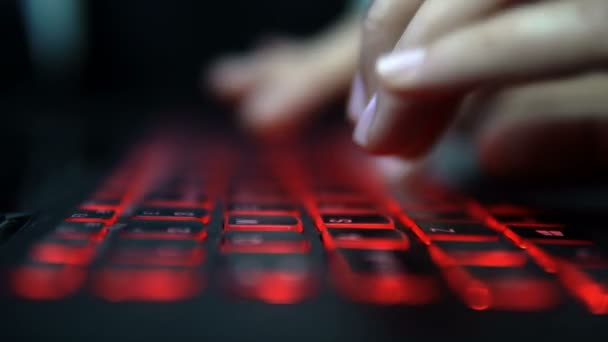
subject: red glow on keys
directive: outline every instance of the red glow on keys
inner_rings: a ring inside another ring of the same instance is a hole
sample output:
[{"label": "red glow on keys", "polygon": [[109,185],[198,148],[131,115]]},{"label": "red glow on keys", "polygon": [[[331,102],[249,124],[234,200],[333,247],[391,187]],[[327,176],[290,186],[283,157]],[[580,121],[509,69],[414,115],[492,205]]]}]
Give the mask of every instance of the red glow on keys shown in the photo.
[{"label": "red glow on keys", "polygon": [[108,261],[113,264],[136,266],[148,266],[171,267],[175,266],[188,267],[195,267],[203,263],[205,257],[205,253],[201,247],[187,248],[182,248],[169,246],[149,247],[134,247],[130,246],[123,249],[120,248],[110,253],[108,257]]},{"label": "red glow on keys", "polygon": [[449,255],[457,264],[465,266],[504,267],[523,267],[529,259],[524,252],[518,251],[505,251],[495,250],[493,251],[460,251],[448,252]]},{"label": "red glow on keys", "polygon": [[274,271],[256,270],[251,270],[247,271],[236,271],[232,278],[231,288],[239,297],[249,298],[272,304],[293,304],[298,303],[310,297],[315,291],[317,282],[310,272],[306,271],[296,271],[278,270]]},{"label": "red glow on keys", "polygon": [[120,234],[121,238],[129,239],[152,240],[193,240],[202,241],[206,239],[208,234],[205,228],[198,233],[194,234],[177,234],[169,232],[155,232],[149,231],[145,232],[125,231],[121,231]]},{"label": "red glow on keys", "polygon": [[87,243],[80,245],[74,245],[51,242],[42,242],[33,246],[30,252],[30,258],[35,261],[43,263],[54,264],[79,265],[85,265],[90,263],[96,254],[96,247],[94,243]]},{"label": "red glow on keys", "polygon": [[337,287],[343,295],[354,301],[384,305],[404,304],[411,305],[424,305],[434,302],[438,297],[437,283],[432,277],[409,275],[356,274],[352,272],[336,272],[333,277]]},{"label": "red glow on keys", "polygon": [[226,241],[221,244],[220,249],[221,253],[249,253],[274,254],[297,253],[306,253],[310,251],[310,241],[269,241],[258,244],[236,244]]},{"label": "red glow on keys", "polygon": [[591,313],[599,315],[603,315],[608,314],[608,293],[603,286],[594,281],[593,279],[573,265],[566,262],[560,263],[560,269],[559,276],[566,288],[579,300],[588,308]]},{"label": "red glow on keys", "polygon": [[165,302],[185,300],[192,298],[199,294],[203,287],[203,280],[200,274],[192,270],[148,269],[105,269],[98,272],[93,279],[93,292],[98,296],[104,299],[112,302],[129,301],[144,301]]},{"label": "red glow on keys", "polygon": [[32,300],[56,300],[65,298],[75,293],[81,287],[85,280],[86,272],[81,268],[70,266],[20,266],[11,273],[10,280],[12,291],[19,297]]},{"label": "red glow on keys", "polygon": [[334,250],[338,248],[363,249],[384,250],[408,250],[410,246],[409,240],[403,233],[399,232],[403,237],[402,239],[365,238],[360,239],[334,238],[325,229],[321,234],[324,246],[330,250]]}]

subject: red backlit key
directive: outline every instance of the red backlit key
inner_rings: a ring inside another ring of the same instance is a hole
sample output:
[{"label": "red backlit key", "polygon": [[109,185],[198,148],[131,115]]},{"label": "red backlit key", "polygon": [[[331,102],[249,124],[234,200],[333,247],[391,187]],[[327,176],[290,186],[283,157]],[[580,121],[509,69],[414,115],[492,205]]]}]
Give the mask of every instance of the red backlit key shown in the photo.
[{"label": "red backlit key", "polygon": [[226,288],[237,296],[259,300],[263,302],[275,304],[290,304],[297,303],[313,295],[318,285],[317,274],[308,256],[301,254],[226,254],[224,258],[224,276]]},{"label": "red backlit key", "polygon": [[324,223],[327,227],[342,228],[393,228],[394,224],[391,218],[385,215],[377,214],[322,214],[321,217]]},{"label": "red backlit key", "polygon": [[407,211],[406,213],[408,216],[416,221],[422,219],[426,220],[447,221],[476,221],[470,214],[465,211],[421,211],[415,210],[417,211]]},{"label": "red backlit key", "polygon": [[573,263],[576,265],[583,267],[598,268],[608,268],[608,254],[604,251],[596,246],[592,245],[573,245],[551,244],[538,243],[537,246],[550,255],[556,258]]},{"label": "red backlit key", "polygon": [[22,298],[33,300],[58,300],[70,296],[79,290],[85,281],[86,277],[86,271],[80,267],[61,265],[25,265],[17,268],[11,273],[10,278],[11,286],[13,293]]},{"label": "red backlit key", "polygon": [[591,240],[579,229],[569,229],[557,227],[521,226],[509,226],[509,228],[521,237],[532,242],[552,244],[561,244],[588,245],[592,244]]},{"label": "red backlit key", "polygon": [[188,269],[175,269],[153,268],[140,269],[136,268],[119,268],[107,267],[97,272],[92,280],[93,291],[96,295],[111,302],[130,301],[168,302],[185,300],[196,296],[202,291],[204,284],[204,280],[200,273],[194,270]]},{"label": "red backlit key", "polygon": [[460,223],[438,222],[417,222],[417,225],[434,241],[499,241],[499,234],[495,231],[482,224],[472,223]]},{"label": "red backlit key", "polygon": [[297,217],[289,215],[228,215],[225,220],[224,230],[256,230],[265,231],[263,230],[276,231],[286,230],[291,231],[302,231],[302,225],[300,221]]},{"label": "red backlit key", "polygon": [[406,250],[409,246],[409,241],[406,235],[399,231],[394,229],[364,229],[358,228],[354,229],[342,228],[327,228],[327,236],[323,236],[326,247],[331,248],[348,248],[371,249],[399,249]]},{"label": "red backlit key", "polygon": [[144,239],[190,239],[203,240],[207,235],[203,224],[199,221],[192,220],[182,221],[171,221],[136,220],[130,220],[124,229],[120,231],[119,236],[123,238]]},{"label": "red backlit key", "polygon": [[[459,265],[464,266],[503,267],[521,267],[527,264],[530,260],[526,252],[514,245],[503,241],[481,242],[442,241],[441,241],[436,241],[435,245],[443,249],[452,260],[451,262],[455,262]],[[450,264],[443,264],[439,266],[450,266]],[[441,264],[442,260],[435,260]]]},{"label": "red backlit key", "polygon": [[107,233],[107,229],[105,223],[101,222],[64,222],[56,227],[54,234],[56,236],[65,239],[98,239],[103,237]]},{"label": "red backlit key", "polygon": [[310,249],[310,244],[301,233],[290,231],[262,231],[258,232],[248,231],[225,231],[222,235],[221,245],[220,250],[225,253],[266,253],[270,254],[277,253],[307,253]]},{"label": "red backlit key", "polygon": [[133,241],[123,240],[112,246],[104,258],[103,263],[108,265],[127,266],[145,266],[168,267],[196,267],[203,263],[205,258],[205,254],[201,246],[194,242],[139,241]]},{"label": "red backlit key", "polygon": [[376,209],[376,207],[373,203],[367,202],[342,202],[338,201],[334,202],[322,201],[317,204],[317,208],[322,212],[351,212],[372,211]]},{"label": "red backlit key", "polygon": [[200,208],[166,208],[144,207],[135,211],[134,218],[137,219],[162,220],[196,220],[207,221],[208,218],[208,214],[207,210]]},{"label": "red backlit key", "polygon": [[[561,299],[561,292],[556,281],[538,267],[530,263],[523,267],[512,268],[480,267],[465,267],[466,271],[479,281],[467,283],[451,283],[458,288],[462,297],[471,308],[478,310],[490,309],[524,311],[536,311],[545,310],[555,307]],[[452,278],[452,282],[459,282]]]},{"label": "red backlit key", "polygon": [[342,294],[354,301],[378,304],[402,304],[417,305],[430,303],[436,299],[438,295],[437,281],[429,272],[430,268],[428,262],[413,258],[407,253],[400,251],[343,249],[338,249],[331,259],[331,269],[334,282]]},{"label": "red backlit key", "polygon": [[37,243],[31,247],[29,256],[31,260],[42,263],[49,264],[83,265],[87,265],[92,261],[96,254],[96,244],[92,242],[84,240],[62,240],[54,239]]},{"label": "red backlit key", "polygon": [[73,212],[66,220],[69,221],[87,222],[94,221],[100,221],[109,220],[113,218],[116,213],[112,210],[107,210],[103,209],[97,210],[92,210],[80,209]]},{"label": "red backlit key", "polygon": [[207,196],[201,193],[184,191],[183,192],[173,191],[169,191],[165,192],[157,192],[146,196],[145,201],[146,205],[153,206],[171,206],[173,205],[181,207],[184,206],[197,206],[203,203],[207,200]]},{"label": "red backlit key", "polygon": [[231,212],[289,212],[293,212],[297,209],[294,205],[281,203],[263,203],[241,202],[236,202],[228,205],[227,210]]}]

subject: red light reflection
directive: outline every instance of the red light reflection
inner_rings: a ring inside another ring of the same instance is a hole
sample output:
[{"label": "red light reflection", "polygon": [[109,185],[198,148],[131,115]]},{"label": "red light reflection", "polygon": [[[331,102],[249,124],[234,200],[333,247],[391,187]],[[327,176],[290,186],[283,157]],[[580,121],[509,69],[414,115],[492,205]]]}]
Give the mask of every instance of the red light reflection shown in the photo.
[{"label": "red light reflection", "polygon": [[73,245],[51,242],[42,242],[34,245],[30,251],[30,258],[35,261],[44,263],[53,264],[82,265],[89,264],[95,256],[96,252],[95,244],[91,243],[87,243],[83,245]]},{"label": "red light reflection", "polygon": [[11,273],[10,278],[11,287],[14,294],[19,297],[32,300],[56,300],[65,298],[75,293],[83,284],[87,273],[81,268],[70,266],[28,266],[19,266]]},{"label": "red light reflection", "polygon": [[273,270],[251,269],[249,270],[234,270],[230,278],[228,285],[229,289],[233,293],[240,297],[253,299],[272,304],[293,304],[301,302],[315,293],[317,286],[317,280],[312,273],[306,270]]},{"label": "red light reflection", "polygon": [[153,269],[129,269],[110,268],[102,270],[95,274],[92,284],[93,292],[98,296],[104,299],[112,302],[127,301],[155,301],[162,302],[186,300],[194,297],[200,293],[203,287],[203,280],[201,275],[197,271],[191,270]]}]

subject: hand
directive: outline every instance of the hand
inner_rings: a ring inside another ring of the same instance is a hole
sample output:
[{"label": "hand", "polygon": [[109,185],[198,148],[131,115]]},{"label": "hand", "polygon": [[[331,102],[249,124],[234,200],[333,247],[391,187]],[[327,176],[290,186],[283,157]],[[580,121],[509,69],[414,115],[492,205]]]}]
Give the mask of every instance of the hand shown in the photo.
[{"label": "hand", "polygon": [[435,0],[376,0],[371,7],[364,22],[361,51],[361,67],[351,95],[351,117],[357,122],[354,134],[355,141],[372,153],[398,155],[406,159],[423,157],[457,118],[459,122],[475,119],[474,133],[482,166],[497,176],[529,176],[569,175],[573,172],[605,172],[608,168],[608,72],[601,68],[608,65],[608,1],[604,0],[477,0],[457,1]]},{"label": "hand", "polygon": [[212,90],[223,99],[235,103],[239,108],[239,113],[242,124],[253,132],[266,135],[292,130],[307,123],[322,107],[345,93],[352,79],[356,65],[360,29],[357,16],[353,15],[341,21],[319,36],[307,41],[297,42],[282,40],[264,44],[251,53],[236,57],[220,59],[218,63],[210,68],[207,78]]}]

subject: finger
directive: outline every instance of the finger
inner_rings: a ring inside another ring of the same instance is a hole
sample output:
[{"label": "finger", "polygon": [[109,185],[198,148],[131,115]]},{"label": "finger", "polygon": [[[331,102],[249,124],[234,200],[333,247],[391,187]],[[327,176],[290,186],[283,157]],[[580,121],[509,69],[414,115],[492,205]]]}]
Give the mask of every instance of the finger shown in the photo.
[{"label": "finger", "polygon": [[369,9],[363,21],[363,27],[361,36],[360,65],[361,76],[365,85],[367,100],[370,96],[370,89],[376,89],[376,81],[375,66],[377,58],[381,55],[392,50],[410,21],[424,0],[375,0]]},{"label": "finger", "polygon": [[232,101],[237,101],[245,95],[248,91],[254,87],[259,77],[259,71],[260,67],[258,59],[251,57],[226,57],[217,62],[205,71],[205,74],[203,75],[204,81],[216,95],[225,100]]},{"label": "finger", "polygon": [[591,175],[605,174],[608,169],[608,101],[605,96],[608,85],[608,74],[602,73],[582,76],[554,82],[544,82],[503,91],[489,98],[484,107],[488,119],[481,129],[479,140],[479,153],[481,164],[488,173],[497,177],[522,178],[536,180],[540,178],[569,177],[582,174]]},{"label": "finger", "polygon": [[[446,99],[441,103],[425,101],[413,104],[411,98],[401,97],[385,92],[381,88],[378,93],[377,106],[375,113],[366,113],[370,115],[375,115],[375,119],[362,122],[355,137],[358,143],[374,153],[399,154],[408,158],[415,158],[425,153],[447,125],[458,102],[457,97]],[[422,5],[395,47],[396,51],[410,47],[430,43],[442,35],[449,33],[466,24],[477,21],[515,2],[511,0],[471,0],[463,2],[436,0],[428,0]],[[368,127],[363,127],[369,123]]]},{"label": "finger", "polygon": [[379,59],[376,68],[383,87],[394,93],[426,95],[438,94],[438,90],[460,91],[487,82],[494,83],[545,76],[575,70],[580,67],[608,61],[608,42],[605,38],[608,28],[608,0],[578,0],[574,1],[542,2],[517,7],[502,14],[457,30],[442,37],[429,45],[393,54]]}]

